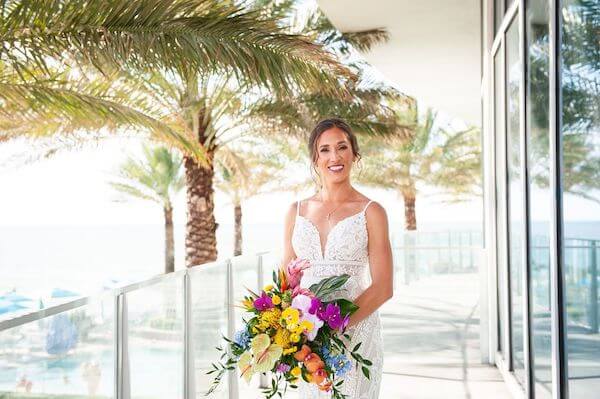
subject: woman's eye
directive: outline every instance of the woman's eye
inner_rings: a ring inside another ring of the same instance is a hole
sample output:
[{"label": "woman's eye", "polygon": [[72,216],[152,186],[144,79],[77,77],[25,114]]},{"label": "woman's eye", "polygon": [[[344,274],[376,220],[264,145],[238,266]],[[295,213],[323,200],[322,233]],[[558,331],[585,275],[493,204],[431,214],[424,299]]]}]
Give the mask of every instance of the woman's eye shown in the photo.
[{"label": "woman's eye", "polygon": [[347,146],[342,146],[338,148],[341,149],[344,150],[342,149],[347,149]]},{"label": "woman's eye", "polygon": [[321,152],[326,152],[329,150],[325,149],[322,149]]}]

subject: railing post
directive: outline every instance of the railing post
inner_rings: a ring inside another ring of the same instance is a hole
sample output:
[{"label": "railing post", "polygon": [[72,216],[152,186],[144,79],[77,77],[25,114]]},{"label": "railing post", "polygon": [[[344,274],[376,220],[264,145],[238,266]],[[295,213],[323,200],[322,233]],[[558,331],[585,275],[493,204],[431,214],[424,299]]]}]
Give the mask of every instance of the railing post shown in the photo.
[{"label": "railing post", "polygon": [[[226,280],[227,314],[227,329],[228,337],[233,337],[235,333],[235,323],[233,283],[233,267],[231,259],[228,259],[226,265]],[[233,370],[228,373],[228,383],[229,399],[239,399],[238,384],[236,370]]]},{"label": "railing post", "polygon": [[591,249],[590,258],[590,278],[591,280],[589,293],[590,309],[590,325],[592,333],[598,332],[599,323],[598,322],[598,284],[597,280],[598,276],[597,257],[597,248],[596,241],[590,241],[590,251]]},{"label": "railing post", "polygon": [[404,232],[404,241],[405,251],[404,258],[405,284],[408,285],[411,283],[412,274],[413,270],[411,270],[413,266],[415,260],[415,256],[413,252],[414,250],[414,236],[409,232]]},{"label": "railing post", "polygon": [[[263,254],[259,254],[257,261],[257,274],[258,272],[257,280],[257,289],[259,293],[265,285],[264,281],[263,272],[264,268],[263,263]],[[268,388],[270,379],[267,375],[260,374],[260,378],[259,387],[262,388]]]},{"label": "railing post", "polygon": [[126,294],[122,293],[115,298],[115,376],[115,390],[114,397],[117,399],[130,399],[130,381],[128,347],[128,314],[126,298]]},{"label": "railing post", "polygon": [[195,368],[194,355],[192,341],[192,311],[191,278],[186,269],[186,272],[183,277],[183,293],[184,315],[184,371],[183,375],[184,379],[184,399],[191,399],[195,397]]}]

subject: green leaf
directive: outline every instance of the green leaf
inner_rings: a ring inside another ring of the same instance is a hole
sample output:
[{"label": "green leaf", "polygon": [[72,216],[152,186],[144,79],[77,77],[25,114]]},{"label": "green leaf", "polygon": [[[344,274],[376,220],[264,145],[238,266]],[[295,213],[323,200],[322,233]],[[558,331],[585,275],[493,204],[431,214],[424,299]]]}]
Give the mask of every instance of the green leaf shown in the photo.
[{"label": "green leaf", "polygon": [[370,380],[370,373],[368,368],[363,366],[362,369],[362,371],[366,378]]},{"label": "green leaf", "polygon": [[314,293],[318,297],[322,297],[330,294],[338,290],[346,283],[350,276],[346,274],[338,276],[334,276],[326,278],[317,283],[310,286],[309,290]]},{"label": "green leaf", "polygon": [[346,299],[339,299],[335,301],[337,302],[337,303],[340,307],[341,314],[345,316],[346,315],[351,315],[359,309],[359,306],[358,306],[351,301]]}]

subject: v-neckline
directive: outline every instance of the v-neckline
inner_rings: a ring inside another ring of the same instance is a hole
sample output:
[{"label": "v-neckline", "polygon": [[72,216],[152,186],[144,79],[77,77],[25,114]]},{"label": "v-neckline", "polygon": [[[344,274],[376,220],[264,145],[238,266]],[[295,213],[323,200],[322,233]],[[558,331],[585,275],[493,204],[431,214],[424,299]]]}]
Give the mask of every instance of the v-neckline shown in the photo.
[{"label": "v-neckline", "polygon": [[332,227],[325,237],[325,241],[324,246],[321,242],[321,234],[319,230],[315,224],[308,218],[298,214],[297,216],[303,219],[308,222],[308,223],[313,229],[316,234],[318,242],[320,252],[321,260],[325,260],[325,256],[329,242],[329,238],[331,234],[339,224],[347,220],[362,214],[364,213],[364,210],[359,212],[341,219]]}]

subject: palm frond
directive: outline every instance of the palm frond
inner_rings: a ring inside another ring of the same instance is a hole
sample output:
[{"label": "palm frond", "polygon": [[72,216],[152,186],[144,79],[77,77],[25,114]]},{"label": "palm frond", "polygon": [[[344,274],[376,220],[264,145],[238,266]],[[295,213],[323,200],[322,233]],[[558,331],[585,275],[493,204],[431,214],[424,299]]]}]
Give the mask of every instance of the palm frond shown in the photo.
[{"label": "palm frond", "polygon": [[275,20],[261,17],[257,11],[250,11],[215,0],[69,0],[14,0],[6,3],[0,21],[0,59],[11,64],[21,75],[27,75],[32,69],[48,69],[52,60],[61,60],[68,53],[78,62],[91,64],[102,70],[128,65],[141,70],[171,70],[186,75],[190,71],[207,71],[232,70],[240,81],[257,83],[274,90],[285,92],[296,86],[307,87],[321,86],[338,93],[344,88],[338,85],[338,76],[352,77],[352,73],[320,46],[299,35],[286,34],[277,25]]},{"label": "palm frond", "polygon": [[351,45],[358,50],[362,52],[367,52],[374,46],[378,44],[387,42],[389,39],[389,33],[387,30],[380,28],[366,30],[350,32],[342,32],[342,37]]},{"label": "palm frond", "polygon": [[65,135],[86,131],[93,131],[103,129],[109,132],[128,130],[146,131],[159,140],[178,147],[192,155],[201,163],[206,159],[203,148],[159,119],[159,115],[153,116],[152,112],[134,92],[115,85],[113,80],[96,80],[88,81],[81,78],[77,83],[60,75],[44,80],[38,79],[22,81],[9,74],[0,74],[0,140],[6,141],[18,137],[46,137],[52,135]]},{"label": "palm frond", "polygon": [[113,188],[127,195],[156,202],[164,206],[172,206],[172,196],[178,193],[185,185],[185,181],[182,170],[182,158],[178,153],[163,147],[152,148],[146,145],[143,149],[143,158],[137,159],[130,156],[120,167],[115,176],[118,180],[110,183]]}]

